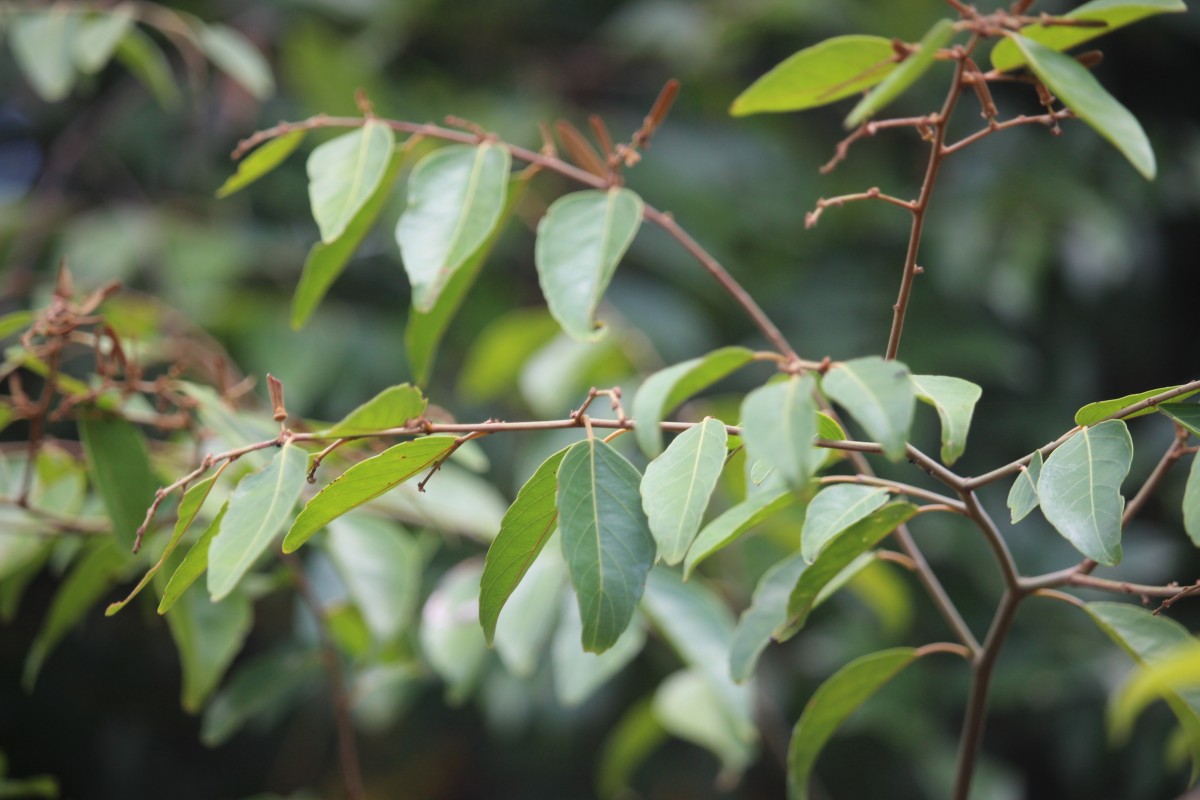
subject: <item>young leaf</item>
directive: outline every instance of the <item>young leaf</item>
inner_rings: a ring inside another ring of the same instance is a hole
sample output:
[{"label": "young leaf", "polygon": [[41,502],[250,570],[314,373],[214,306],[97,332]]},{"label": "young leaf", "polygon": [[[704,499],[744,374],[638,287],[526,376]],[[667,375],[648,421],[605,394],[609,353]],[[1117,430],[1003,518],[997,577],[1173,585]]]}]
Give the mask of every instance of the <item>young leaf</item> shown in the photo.
[{"label": "young leaf", "polygon": [[913,388],[907,367],[900,363],[873,356],[843,362],[832,369],[822,378],[821,388],[829,398],[844,407],[869,435],[881,444],[885,455],[894,462],[904,458],[906,442],[911,424],[915,401]]},{"label": "young leaf", "polygon": [[[1077,425],[1084,426],[1092,426],[1105,420],[1113,414],[1127,407],[1153,396],[1178,388],[1178,386],[1170,386],[1138,393],[1119,398],[1091,403],[1078,410],[1074,418]],[[1157,410],[1158,406],[1151,406],[1122,418],[1127,421],[1133,418],[1153,413]],[[1174,398],[1175,403],[1181,401],[1191,396],[1197,392],[1190,392]]]},{"label": "young leaf", "polygon": [[812,445],[817,433],[816,404],[813,396],[816,382],[810,373],[803,376],[790,376],[787,380],[768,384],[755,390],[746,396],[741,408],[742,436],[749,457],[764,462],[777,469],[788,485],[797,488],[808,482],[825,455]]},{"label": "young leaf", "polygon": [[733,680],[743,682],[752,675],[762,652],[770,641],[774,631],[786,622],[787,614],[786,609],[789,596],[803,572],[807,569],[809,562],[798,551],[773,565],[762,575],[752,595],[751,604],[743,613],[736,626],[730,648],[730,669]]},{"label": "young leaf", "polygon": [[488,655],[488,649],[481,630],[474,620],[481,572],[477,559],[460,563],[443,576],[423,607],[420,634],[421,648],[434,672],[446,683],[446,701],[452,705],[459,705],[468,698],[478,682]]},{"label": "young leaf", "polygon": [[730,112],[734,117],[757,113],[795,111],[824,105],[860,92],[882,81],[896,66],[891,39],[877,36],[849,35],[831,38],[794,54],[758,79],[734,100]]},{"label": "young leaf", "polygon": [[289,155],[296,150],[303,140],[306,132],[301,129],[271,140],[257,148],[249,155],[240,161],[235,174],[229,177],[217,190],[216,197],[222,199],[244,188],[269,173],[286,160]]},{"label": "young leaf", "polygon": [[682,560],[699,530],[702,519],[723,467],[726,454],[727,434],[724,423],[708,416],[704,421],[677,437],[663,454],[649,464],[641,482],[642,505],[651,531],[657,543],[660,557],[671,566]]},{"label": "young leaf", "polygon": [[709,523],[694,540],[685,560],[684,577],[688,578],[703,560],[737,540],[749,530],[774,514],[796,503],[796,494],[786,489],[766,491],[748,496],[745,501],[730,508]]},{"label": "young leaf", "polygon": [[1053,452],[1042,467],[1037,486],[1037,493],[1044,516],[1074,547],[1087,557],[1105,565],[1114,565],[1121,560],[1122,513],[1125,501],[1120,492],[1121,485],[1130,467],[1133,450],[1132,442],[1125,423],[1119,420],[1111,420],[1090,428],[1084,428]]},{"label": "young leaf", "polygon": [[151,93],[163,109],[175,109],[181,101],[181,93],[175,82],[170,63],[162,50],[154,40],[136,27],[132,27],[121,40],[115,52],[115,58],[123,64]]},{"label": "young leaf", "polygon": [[915,505],[902,502],[894,502],[884,506],[865,518],[847,528],[830,540],[815,561],[804,571],[791,593],[788,603],[788,619],[775,631],[775,638],[781,641],[791,637],[802,628],[809,614],[815,606],[821,590],[858,557],[872,548],[897,527],[906,522],[918,511]]},{"label": "young leaf", "polygon": [[1106,91],[1089,71],[1072,57],[1056,52],[1034,41],[1018,35],[1012,38],[1039,80],[1071,110],[1117,148],[1146,179],[1153,180],[1156,171],[1155,157],[1148,138],[1136,118]]},{"label": "young leaf", "polygon": [[594,320],[595,311],[621,259],[632,242],[642,222],[643,202],[638,195],[627,189],[615,187],[606,191],[588,190],[565,195],[554,202],[538,225],[535,249],[535,262],[542,291],[551,313],[568,335],[580,341],[591,342],[603,337],[603,324]]},{"label": "young leaf", "polygon": [[1183,508],[1184,528],[1196,546],[1200,548],[1200,457],[1195,457],[1190,468],[1185,488],[1183,500]]},{"label": "young leaf", "polygon": [[37,94],[47,102],[55,102],[63,99],[70,93],[75,81],[72,47],[80,17],[68,7],[63,6],[44,11],[19,13],[10,24],[8,34],[14,60]]},{"label": "young leaf", "polygon": [[218,532],[228,506],[226,502],[221,508],[209,526],[193,545],[180,564],[173,572],[163,592],[157,611],[161,615],[166,613],[192,584],[208,567],[208,555],[212,540]]},{"label": "young leaf", "polygon": [[975,384],[959,378],[943,376],[910,375],[917,398],[935,408],[941,422],[941,459],[945,465],[950,466],[964,453],[968,433],[975,406],[982,393],[981,388]]},{"label": "young leaf", "polygon": [[80,23],[72,42],[72,53],[74,64],[83,74],[94,74],[104,67],[112,57],[120,41],[134,24],[135,14],[133,4],[123,3],[110,10],[85,19]]},{"label": "young leaf", "polygon": [[433,308],[444,287],[457,271],[487,240],[501,218],[511,166],[511,155],[507,149],[496,144],[484,143],[478,146],[456,145],[444,147],[423,158],[413,170],[409,179],[408,206],[398,222],[395,234],[412,288],[412,305],[417,311],[428,312]]},{"label": "young leaf", "polygon": [[329,554],[355,604],[361,612],[367,628],[376,642],[389,644],[410,627],[420,596],[421,573],[424,560],[419,546],[408,533],[391,521],[359,514],[343,517],[331,523],[327,546]]},{"label": "young leaf", "polygon": [[[1101,22],[1106,24],[1099,26],[1031,24],[1020,29],[1020,34],[1027,39],[1033,40],[1055,51],[1063,51],[1153,15],[1186,11],[1186,7],[1182,0],[1092,0],[1062,15],[1068,19]],[[1007,39],[1001,39],[990,55],[993,68],[1001,72],[1013,69],[1026,63],[1021,52],[1014,43]]]},{"label": "young leaf", "polygon": [[884,685],[919,656],[915,648],[903,647],[878,652],[861,657],[846,665],[823,683],[811,697],[793,731],[788,754],[788,774],[789,796],[792,800],[807,800],[810,774],[817,758],[826,743],[846,719]]},{"label": "young leaf", "polygon": [[694,668],[677,672],[669,676],[659,685],[654,697],[653,706],[657,719],[668,733],[709,750],[720,759],[722,775],[731,778],[743,772],[756,757],[756,750],[752,744],[739,736],[731,729],[721,704],[721,699],[700,671]]},{"label": "young leaf", "polygon": [[330,288],[346,267],[350,259],[374,224],[391,194],[392,189],[409,152],[406,148],[392,157],[385,174],[368,198],[348,222],[338,237],[331,242],[317,241],[310,249],[293,297],[290,324],[295,331],[303,328]]},{"label": "young leaf", "polygon": [[324,143],[313,150],[308,159],[309,195],[313,215],[318,225],[323,243],[330,244],[341,238],[351,223],[368,202],[388,173],[395,144],[393,132],[388,125],[372,118],[367,120],[363,127]]},{"label": "young leaf", "polygon": [[569,448],[557,452],[544,461],[519,491],[516,498],[505,514],[498,534],[487,552],[480,588],[479,617],[487,642],[492,643],[498,618],[504,605],[544,546],[554,530],[557,517],[556,498],[558,469]]},{"label": "young leaf", "polygon": [[202,591],[185,592],[174,613],[165,617],[178,651],[183,675],[181,702],[182,708],[189,713],[197,713],[218,684],[242,646],[253,622],[252,608],[249,599],[242,592],[234,592],[221,603],[213,603]]},{"label": "young leaf", "polygon": [[581,647],[583,627],[577,602],[567,594],[564,598],[559,625],[552,642],[551,649],[555,695],[559,703],[568,708],[580,705],[619,672],[641,652],[646,643],[646,628],[641,614],[636,612],[631,621],[612,647],[599,654],[586,652]]},{"label": "young leaf", "polygon": [[1158,411],[1162,413],[1195,435],[1200,436],[1200,404],[1174,402],[1161,404],[1156,407]]},{"label": "young leaf", "polygon": [[421,417],[425,410],[427,401],[419,389],[406,383],[387,388],[356,408],[340,421],[323,433],[328,436],[353,436],[405,425],[408,420]]},{"label": "young leaf", "polygon": [[308,455],[298,446],[287,442],[282,446],[268,465],[260,471],[249,475],[241,480],[230,497],[222,523],[210,546],[207,582],[214,603],[228,595],[287,522],[304,486]]},{"label": "young leaf", "polygon": [[1021,468],[1010,490],[1007,503],[1010,510],[1012,523],[1016,524],[1040,504],[1037,489],[1043,463],[1041,451],[1035,451],[1029,464]]},{"label": "young leaf", "polygon": [[265,100],[275,92],[275,82],[269,65],[255,46],[238,31],[225,25],[212,24],[203,26],[199,31],[198,39],[209,60],[258,100]]},{"label": "young leaf", "polygon": [[331,482],[307,503],[283,539],[284,553],[292,553],[329,522],[354,508],[375,498],[438,463],[450,452],[456,439],[450,436],[428,436],[400,443],[379,454],[356,464]]},{"label": "young leaf", "polygon": [[124,419],[97,415],[86,412],[79,415],[78,424],[92,482],[100,495],[113,526],[114,534],[122,549],[132,549],[138,527],[143,523],[148,508],[154,500],[157,484],[152,472],[144,438],[140,430]]},{"label": "young leaf", "polygon": [[200,736],[202,742],[209,747],[219,746],[231,738],[249,721],[264,716],[285,706],[298,691],[320,675],[321,662],[315,652],[299,652],[291,650],[278,650],[266,653],[238,667],[227,684],[206,707],[202,716]]},{"label": "young leaf", "polygon": [[922,38],[915,53],[911,54],[887,75],[885,79],[864,96],[846,118],[844,123],[847,128],[854,128],[869,119],[885,106],[912,86],[932,65],[938,50],[950,40],[954,33],[954,25],[950,19],[941,19]]},{"label": "young leaf", "polygon": [[645,587],[645,582],[656,555],[655,543],[641,506],[639,492],[640,476],[636,469],[609,445],[593,438],[569,447],[560,465],[558,473],[557,503],[564,553],[578,601],[583,628],[582,643],[586,651],[600,653],[612,646],[628,624]]},{"label": "young leaf", "polygon": [[[1111,737],[1118,742],[1127,740],[1138,715],[1152,700],[1163,699],[1174,708],[1179,699],[1184,700],[1180,705],[1190,705],[1193,700],[1200,699],[1200,648],[1195,640],[1191,639],[1166,655],[1158,662],[1144,666],[1136,672],[1111,700],[1109,710],[1109,729]],[[1200,741],[1200,724],[1190,715],[1181,716],[1182,726],[1189,739],[1189,744],[1194,753]]]},{"label": "young leaf", "polygon": [[837,534],[868,516],[887,502],[888,490],[879,487],[844,484],[833,484],[823,489],[812,499],[807,510],[801,534],[801,552],[809,563],[815,560],[824,546]]}]

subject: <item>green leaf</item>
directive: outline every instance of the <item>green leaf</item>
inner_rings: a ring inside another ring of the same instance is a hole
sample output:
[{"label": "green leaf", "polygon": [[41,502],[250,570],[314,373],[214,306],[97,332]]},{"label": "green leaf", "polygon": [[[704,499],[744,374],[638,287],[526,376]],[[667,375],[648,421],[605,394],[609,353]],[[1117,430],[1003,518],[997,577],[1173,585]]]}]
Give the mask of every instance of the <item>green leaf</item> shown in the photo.
[{"label": "green leaf", "polygon": [[[1075,424],[1082,426],[1092,426],[1107,419],[1122,409],[1159,394],[1176,389],[1179,385],[1150,390],[1114,399],[1091,403],[1078,410],[1075,416]],[[1122,418],[1127,421],[1133,418],[1153,413],[1157,410],[1157,406],[1151,406]],[[1181,401],[1195,394],[1194,390],[1174,398],[1175,403]]]},{"label": "green leaf", "polygon": [[324,143],[313,150],[308,159],[309,195],[312,212],[320,230],[322,243],[330,244],[342,237],[350,224],[367,204],[388,173],[395,144],[393,132],[387,124],[374,119],[368,119],[362,128]]},{"label": "green leaf", "polygon": [[1189,472],[1185,488],[1183,500],[1183,514],[1184,528],[1196,546],[1200,548],[1200,457],[1194,457]]},{"label": "green leaf", "polygon": [[787,380],[771,383],[757,389],[746,396],[741,407],[742,437],[749,458],[756,459],[774,467],[790,486],[797,488],[806,484],[824,458],[824,454],[813,446],[817,431],[817,410],[814,398],[815,380],[810,373],[803,376],[790,376]]},{"label": "green leaf", "polygon": [[392,157],[385,174],[368,198],[348,222],[339,236],[331,242],[320,241],[313,244],[306,259],[292,302],[290,323],[294,331],[303,328],[330,288],[346,267],[350,259],[374,224],[390,196],[391,191],[409,151],[405,150]]},{"label": "green leaf", "polygon": [[719,697],[701,672],[691,668],[668,676],[659,686],[654,696],[653,707],[656,716],[666,732],[710,750],[720,759],[723,777],[731,779],[744,771],[754,760],[756,752],[752,744],[736,735],[729,725]]},{"label": "green leaf", "polygon": [[275,82],[269,65],[257,48],[240,32],[228,26],[217,24],[210,24],[199,29],[198,40],[209,60],[258,100],[265,100],[275,93]]},{"label": "green leaf", "polygon": [[734,117],[757,113],[795,111],[824,105],[860,92],[880,82],[896,67],[895,52],[890,39],[878,36],[850,35],[832,38],[797,52],[762,76],[736,98],[729,111]]},{"label": "green leaf", "polygon": [[273,170],[287,159],[289,155],[297,149],[305,137],[306,131],[297,130],[271,140],[256,149],[248,156],[241,160],[234,175],[230,176],[216,192],[216,198],[222,199],[248,186]]},{"label": "green leaf", "polygon": [[904,502],[894,502],[886,505],[833,537],[810,566],[804,571],[791,593],[788,603],[788,619],[775,631],[775,638],[782,641],[792,636],[803,627],[823,588],[832,581],[857,558],[875,546],[886,536],[917,513],[917,506]]},{"label": "green leaf", "polygon": [[112,540],[105,538],[88,544],[86,549],[59,587],[40,630],[34,639],[26,658],[22,682],[26,690],[32,690],[38,674],[47,657],[73,627],[78,624],[105,592],[119,580],[126,558],[117,548]]},{"label": "green leaf", "polygon": [[583,627],[582,644],[586,651],[599,653],[611,647],[629,623],[645,587],[645,582],[656,555],[655,543],[642,508],[639,493],[640,475],[635,468],[609,445],[593,438],[569,447],[558,469],[557,503],[564,553],[579,605]]},{"label": "green leaf", "polygon": [[[446,282],[433,305],[428,311],[410,310],[405,329],[405,347],[410,369],[417,384],[426,385],[430,379],[437,348],[453,316],[457,313],[504,230],[505,225],[524,196],[530,182],[528,177],[516,177],[509,181],[503,210],[499,220],[486,239],[462,264]],[[557,332],[557,324],[551,329]],[[511,358],[506,354],[505,362]]]},{"label": "green leaf", "polygon": [[64,99],[70,92],[75,82],[75,73],[72,55],[72,47],[80,17],[66,6],[42,12],[27,12],[18,14],[10,24],[8,34],[14,60],[37,94],[48,103]]},{"label": "green leaf", "polygon": [[729,661],[732,678],[741,683],[752,676],[760,655],[770,641],[774,631],[785,623],[787,618],[787,602],[792,590],[809,563],[799,551],[773,565],[762,575],[752,595],[751,604],[743,613],[736,626],[731,644]]},{"label": "green leaf", "polygon": [[[494,644],[501,661],[510,673],[521,678],[532,678],[543,660],[544,651],[560,614],[561,601],[567,580],[566,567],[561,555],[561,548],[555,540],[542,556],[531,565],[523,581],[513,592],[506,605],[508,612],[499,621],[494,633]],[[573,644],[579,648],[578,637]]]},{"label": "green leaf", "polygon": [[1021,50],[1035,76],[1068,108],[1117,148],[1146,179],[1153,180],[1156,172],[1155,157],[1149,141],[1138,120],[1123,106],[1106,91],[1089,71],[1072,57],[1056,52],[1036,42],[1018,35],[1011,38]]},{"label": "green leaf", "polygon": [[1159,404],[1156,409],[1195,435],[1200,436],[1200,404],[1190,403],[1180,403],[1175,402]]},{"label": "green leaf", "polygon": [[1157,699],[1166,700],[1179,716],[1193,754],[1200,750],[1200,724],[1195,717],[1194,701],[1200,698],[1200,645],[1193,639],[1165,656],[1160,662],[1139,669],[1111,700],[1108,713],[1110,735],[1114,741],[1123,742],[1129,738],[1136,718],[1149,703]]},{"label": "green leaf", "polygon": [[1043,464],[1043,458],[1039,449],[1033,453],[1030,464],[1023,466],[1015,479],[1008,496],[1008,504],[1011,514],[1011,520],[1014,525],[1026,516],[1039,505],[1038,484]]},{"label": "green leaf", "polygon": [[207,582],[213,601],[217,601],[228,595],[287,522],[304,486],[307,469],[307,454],[297,445],[288,443],[283,445],[265,468],[242,479],[230,496],[221,525],[210,546]]},{"label": "green leaf", "polygon": [[0,340],[5,339],[25,330],[31,325],[35,318],[35,314],[31,311],[27,310],[19,310],[0,316]]},{"label": "green leaf", "polygon": [[862,98],[843,122],[847,128],[856,127],[869,119],[898,96],[907,90],[929,70],[939,49],[948,43],[954,33],[954,23],[948,19],[941,19],[926,33],[917,46],[916,52],[910,54],[876,86]]},{"label": "green leaf", "polygon": [[326,524],[352,509],[377,497],[438,463],[448,455],[457,439],[450,436],[428,436],[400,443],[379,454],[356,464],[331,482],[307,503],[284,538],[283,549],[285,553],[292,553]]},{"label": "green leaf", "polygon": [[484,403],[497,399],[515,388],[522,369],[528,359],[559,334],[559,325],[543,308],[511,310],[492,320],[479,334],[466,356],[459,380],[458,390],[469,400],[476,403]]},{"label": "green leaf", "polygon": [[727,434],[724,423],[708,416],[698,425],[678,436],[662,455],[648,465],[641,484],[642,505],[651,531],[657,543],[660,557],[668,564],[675,565],[683,559],[699,530],[702,519],[722,471],[726,454]]},{"label": "green leaf", "polygon": [[886,503],[888,498],[888,490],[878,487],[848,484],[833,484],[821,490],[809,504],[801,534],[801,550],[806,560],[811,563],[815,560],[824,546],[837,534],[868,516]]},{"label": "green leaf", "polygon": [[873,356],[839,363],[822,378],[822,390],[830,399],[844,407],[872,438],[881,444],[885,454],[891,461],[900,461],[905,457],[906,444],[912,420],[915,399],[913,387],[907,367],[901,363]]},{"label": "green leaf", "polygon": [[1050,455],[1041,470],[1037,486],[1037,492],[1044,516],[1074,547],[1087,557],[1105,565],[1114,565],[1121,560],[1122,514],[1125,502],[1120,493],[1121,485],[1130,467],[1133,450],[1132,442],[1125,423],[1119,420],[1111,420],[1090,428],[1083,428]]},{"label": "green leaf", "polygon": [[643,202],[637,194],[627,189],[615,187],[606,191],[588,190],[565,195],[554,202],[538,225],[535,249],[535,262],[542,291],[551,313],[566,333],[576,340],[589,342],[599,340],[604,334],[604,325],[593,320],[595,311],[621,259],[632,242],[642,222]]},{"label": "green leaf", "polygon": [[72,43],[72,53],[74,65],[81,73],[94,74],[104,67],[111,59],[120,41],[133,26],[135,18],[135,10],[131,3],[123,3],[110,10],[87,18],[80,22]]},{"label": "green leaf", "polygon": [[959,378],[943,376],[910,375],[916,398],[936,408],[941,424],[941,460],[948,466],[952,465],[964,452],[975,405],[982,394],[981,388],[975,384]]},{"label": "green leaf", "polygon": [[788,754],[788,792],[790,800],[805,800],[808,796],[808,783],[815,762],[825,744],[848,717],[897,674],[920,655],[915,648],[903,647],[876,652],[859,658],[846,665],[823,683],[811,697],[793,731]]},{"label": "green leaf", "polygon": [[97,415],[86,411],[78,416],[78,424],[92,482],[100,495],[113,526],[114,535],[122,548],[132,549],[137,529],[145,519],[147,511],[154,499],[158,484],[151,471],[145,440],[139,429],[124,419]]},{"label": "green leaf", "polygon": [[161,615],[166,613],[199,576],[208,569],[208,555],[212,540],[218,532],[228,506],[226,502],[222,506],[217,515],[190,549],[180,564],[172,574],[163,592],[157,611]]},{"label": "green leaf", "polygon": [[434,672],[446,683],[446,701],[451,705],[459,705],[469,697],[481,676],[488,654],[488,649],[480,628],[475,621],[475,607],[478,601],[481,567],[475,559],[458,564],[444,575],[424,606],[420,631],[421,648]]},{"label": "green leaf", "polygon": [[[848,439],[847,434],[838,422],[825,412],[817,412],[817,438],[829,441],[844,441]],[[821,471],[845,457],[845,452],[830,448],[825,450],[823,459],[816,470]]]},{"label": "green leaf", "polygon": [[249,721],[282,710],[300,690],[320,676],[320,661],[315,652],[301,652],[284,650],[266,653],[240,666],[234,673],[228,683],[205,708],[201,723],[200,739],[207,747],[217,747],[230,739]]},{"label": "green leaf", "polygon": [[424,413],[428,401],[417,388],[406,383],[387,388],[353,410],[340,421],[323,433],[323,435],[341,437],[359,435],[396,427],[403,427],[408,420],[420,418]]},{"label": "green leaf", "polygon": [[218,684],[242,646],[253,622],[251,602],[242,592],[234,592],[221,603],[213,603],[205,593],[197,589],[184,594],[172,613],[165,618],[179,653],[183,677],[181,703],[184,710],[190,713],[197,713]]},{"label": "green leaf", "polygon": [[629,792],[629,783],[634,773],[647,757],[665,741],[666,733],[657,718],[651,701],[643,700],[628,709],[610,732],[603,746],[597,767],[597,796],[603,800],[618,800]]},{"label": "green leaf", "polygon": [[170,64],[162,50],[153,39],[134,26],[127,33],[117,46],[115,56],[151,93],[162,108],[171,109],[177,108],[181,101],[181,93],[175,82]]},{"label": "green leaf", "polygon": [[343,517],[331,523],[327,546],[329,554],[374,640],[381,643],[392,642],[411,626],[420,596],[421,575],[424,559],[419,544],[405,531],[393,522],[360,514]]},{"label": "green leaf", "polygon": [[485,143],[477,146],[454,145],[441,148],[422,159],[413,170],[409,179],[408,206],[398,222],[395,234],[412,288],[412,308],[422,312],[430,312],[447,283],[470,257],[483,246],[495,229],[504,209],[511,162],[510,152],[500,145]]},{"label": "green leaf", "polygon": [[726,347],[664,369],[649,376],[638,389],[632,408],[636,422],[635,435],[643,452],[651,459],[662,452],[662,434],[659,423],[685,400],[722,379],[754,359],[752,351],[741,347]]},{"label": "green leaf", "polygon": [[737,540],[749,530],[776,513],[794,504],[797,498],[791,490],[782,489],[774,491],[766,491],[750,495],[742,502],[728,509],[705,526],[693,542],[685,560],[684,577],[688,578],[703,560]]},{"label": "green leaf", "polygon": [[[1062,15],[1068,19],[1073,19],[1104,22],[1105,26],[1093,27],[1062,25],[1049,26],[1038,24],[1026,26],[1020,29],[1021,36],[1039,43],[1055,51],[1063,51],[1153,15],[1186,11],[1186,5],[1180,0],[1092,0]],[[992,67],[1001,72],[1013,69],[1026,63],[1024,56],[1014,43],[1003,38],[991,52]]]},{"label": "green leaf", "polygon": [[554,531],[557,518],[556,498],[558,469],[569,448],[563,448],[544,461],[519,491],[516,498],[505,514],[498,534],[489,547],[481,580],[479,618],[488,644],[492,643],[499,614],[507,601]]},{"label": "green leaf", "polygon": [[559,626],[553,638],[551,649],[555,695],[559,703],[567,708],[579,706],[634,659],[645,647],[646,635],[644,621],[640,613],[635,612],[631,621],[612,647],[599,654],[584,651],[581,646],[583,627],[577,602],[570,596],[566,596],[561,611]]}]

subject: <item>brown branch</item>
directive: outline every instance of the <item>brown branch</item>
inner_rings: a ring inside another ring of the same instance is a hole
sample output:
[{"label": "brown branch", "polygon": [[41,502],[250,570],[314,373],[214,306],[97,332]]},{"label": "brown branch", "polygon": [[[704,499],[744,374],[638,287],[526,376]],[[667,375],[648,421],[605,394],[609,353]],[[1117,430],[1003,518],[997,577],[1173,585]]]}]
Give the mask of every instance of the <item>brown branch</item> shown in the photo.
[{"label": "brown branch", "polygon": [[1024,114],[1002,122],[992,120],[987,127],[967,136],[952,144],[943,146],[942,155],[947,156],[957,152],[972,144],[1000,131],[1026,125],[1040,124],[1052,129],[1056,127],[1059,121],[1075,118],[1075,114],[1069,109],[1063,109],[1051,113],[1029,116]]},{"label": "brown branch", "polygon": [[958,500],[907,484],[895,481],[879,478],[869,475],[859,474],[855,475],[839,475],[825,476],[819,479],[819,483],[823,484],[846,483],[873,486],[883,488],[894,494],[901,494],[931,502],[945,510],[949,510],[965,516],[968,514],[966,506]]},{"label": "brown branch", "polygon": [[879,130],[907,127],[915,128],[922,133],[922,138],[927,138],[926,134],[932,127],[936,120],[936,115],[926,115],[917,117],[897,118],[865,122],[835,146],[835,154],[829,161],[819,168],[820,174],[827,174],[848,157],[850,147],[859,140],[868,137],[873,137]]},{"label": "brown branch", "polygon": [[805,215],[805,228],[810,229],[816,226],[823,211],[830,207],[841,207],[849,203],[868,200],[880,200],[892,204],[910,211],[914,211],[914,202],[905,200],[882,193],[878,187],[873,187],[864,192],[842,195],[827,199],[822,197],[818,200],[814,209]]}]

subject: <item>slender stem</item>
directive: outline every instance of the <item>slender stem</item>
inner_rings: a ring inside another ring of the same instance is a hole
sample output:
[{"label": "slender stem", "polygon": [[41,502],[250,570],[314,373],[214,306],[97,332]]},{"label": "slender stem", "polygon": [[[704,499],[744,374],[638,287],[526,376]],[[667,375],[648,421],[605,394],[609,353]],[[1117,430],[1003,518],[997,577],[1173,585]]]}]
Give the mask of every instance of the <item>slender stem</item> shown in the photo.
[{"label": "slender stem", "polygon": [[1075,114],[1068,109],[1063,109],[1052,113],[1031,116],[1021,115],[1003,122],[991,120],[988,126],[952,144],[944,146],[941,151],[943,156],[947,156],[957,152],[997,132],[1011,128],[1025,125],[1038,124],[1053,128],[1058,121],[1074,118]]},{"label": "slender stem", "polygon": [[1007,591],[1012,592],[1019,591],[1021,578],[1013,557],[1006,542],[989,515],[979,502],[975,492],[963,491],[961,496],[966,508],[967,514],[977,525],[984,535],[998,562]]},{"label": "slender stem", "polygon": [[1181,426],[1177,425],[1175,438],[1137,493],[1127,504],[1122,517],[1122,526],[1126,526],[1143,507],[1172,466],[1182,457],[1187,447],[1189,432]]},{"label": "slender stem", "polygon": [[918,499],[926,500],[959,514],[968,515],[968,510],[962,502],[931,491],[907,484],[899,482],[866,475],[833,475],[820,478],[819,482],[823,484],[842,483],[848,483],[881,487],[895,494],[903,494]]}]

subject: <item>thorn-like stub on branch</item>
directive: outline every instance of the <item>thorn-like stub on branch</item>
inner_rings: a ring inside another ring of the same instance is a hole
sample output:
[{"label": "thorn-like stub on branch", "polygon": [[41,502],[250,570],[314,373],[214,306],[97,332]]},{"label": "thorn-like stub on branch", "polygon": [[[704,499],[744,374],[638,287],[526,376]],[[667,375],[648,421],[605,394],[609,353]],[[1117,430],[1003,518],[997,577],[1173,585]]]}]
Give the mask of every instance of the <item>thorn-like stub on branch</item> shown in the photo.
[{"label": "thorn-like stub on branch", "polygon": [[356,105],[364,117],[371,118],[375,116],[372,104],[364,88],[358,87],[355,91],[355,99]]},{"label": "thorn-like stub on branch", "polygon": [[74,296],[74,286],[72,276],[68,267],[65,257],[60,262],[55,290],[54,292],[55,296],[64,300],[68,300]]},{"label": "thorn-like stub on branch", "polygon": [[284,391],[282,383],[268,372],[267,377],[268,390],[272,407],[274,421],[283,422],[288,417],[284,402]]}]

